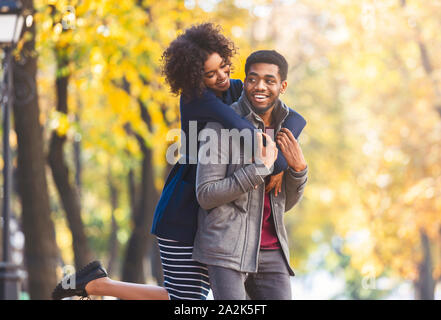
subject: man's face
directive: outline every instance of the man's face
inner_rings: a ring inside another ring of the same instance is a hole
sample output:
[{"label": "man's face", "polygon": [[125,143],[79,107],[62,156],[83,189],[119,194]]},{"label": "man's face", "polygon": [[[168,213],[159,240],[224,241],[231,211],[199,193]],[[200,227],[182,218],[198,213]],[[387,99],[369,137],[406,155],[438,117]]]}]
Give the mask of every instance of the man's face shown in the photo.
[{"label": "man's face", "polygon": [[281,81],[277,65],[266,63],[256,63],[251,65],[244,81],[244,88],[246,96],[258,113],[263,114],[274,106],[280,94],[285,92],[287,84],[287,81]]}]

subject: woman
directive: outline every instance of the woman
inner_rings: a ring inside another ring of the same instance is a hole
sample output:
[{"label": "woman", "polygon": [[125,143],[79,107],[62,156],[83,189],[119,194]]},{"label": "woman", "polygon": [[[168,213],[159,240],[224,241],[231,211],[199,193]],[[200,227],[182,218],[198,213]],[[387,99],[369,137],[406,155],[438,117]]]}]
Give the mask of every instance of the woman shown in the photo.
[{"label": "woman", "polygon": [[[74,295],[96,295],[113,296],[124,299],[206,299],[209,289],[208,268],[192,259],[193,240],[196,232],[198,205],[195,193],[196,164],[189,155],[184,154],[185,163],[178,162],[171,170],[156,208],[151,232],[157,236],[164,274],[164,287],[126,283],[109,279],[104,269],[98,262],[93,262],[75,274],[78,288],[74,290],[64,290],[61,282],[54,291],[53,298],[61,298]],[[189,138],[189,121],[197,120],[197,132],[203,129],[207,121],[218,121],[227,129],[254,129],[253,125],[247,120],[239,116],[229,105],[238,100],[241,94],[243,83],[239,80],[230,79],[231,59],[236,52],[233,42],[221,35],[220,28],[208,23],[191,27],[171,43],[163,55],[163,72],[172,92],[180,95],[181,129]],[[288,166],[283,156],[279,151],[271,181],[267,186],[267,191],[274,189],[276,193],[280,189],[283,172]],[[284,126],[293,131],[294,117],[302,117],[293,111],[285,120]],[[188,144],[185,150],[189,150]]]}]

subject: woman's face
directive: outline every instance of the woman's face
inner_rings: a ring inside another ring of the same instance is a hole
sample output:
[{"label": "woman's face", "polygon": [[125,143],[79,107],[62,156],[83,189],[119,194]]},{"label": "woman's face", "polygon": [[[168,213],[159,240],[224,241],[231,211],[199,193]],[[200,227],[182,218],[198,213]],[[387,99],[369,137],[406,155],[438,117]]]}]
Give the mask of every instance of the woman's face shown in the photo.
[{"label": "woman's face", "polygon": [[212,53],[205,62],[204,67],[203,82],[205,86],[211,89],[219,96],[229,88],[230,84],[230,64],[226,63],[221,56],[217,53]]}]

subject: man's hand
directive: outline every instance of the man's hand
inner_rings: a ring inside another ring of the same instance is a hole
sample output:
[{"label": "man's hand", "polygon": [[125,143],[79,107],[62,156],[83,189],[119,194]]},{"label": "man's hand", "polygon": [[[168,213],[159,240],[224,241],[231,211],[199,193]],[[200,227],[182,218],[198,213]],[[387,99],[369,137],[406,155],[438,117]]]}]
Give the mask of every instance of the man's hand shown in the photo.
[{"label": "man's hand", "polygon": [[281,171],[281,172],[275,175],[271,175],[270,177],[270,181],[265,185],[265,193],[267,193],[271,191],[274,187],[275,196],[277,196],[281,191],[282,187],[282,183],[283,179],[284,171]]},{"label": "man's hand", "polygon": [[299,172],[305,169],[307,166],[306,162],[304,158],[303,153],[297,141],[293,135],[291,131],[286,128],[282,128],[277,135],[276,140],[279,145],[282,152],[288,164],[294,171]]}]

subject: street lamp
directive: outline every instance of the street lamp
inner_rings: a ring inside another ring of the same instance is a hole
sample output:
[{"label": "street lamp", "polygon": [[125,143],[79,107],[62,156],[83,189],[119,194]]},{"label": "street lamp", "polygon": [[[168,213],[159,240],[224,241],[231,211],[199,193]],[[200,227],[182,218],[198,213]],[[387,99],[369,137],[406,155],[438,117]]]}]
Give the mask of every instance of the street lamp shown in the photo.
[{"label": "street lamp", "polygon": [[23,16],[21,15],[22,9],[22,4],[18,1],[12,1],[0,1],[0,43],[10,46],[17,43],[21,34],[21,32],[24,20]]},{"label": "street lamp", "polygon": [[4,160],[3,177],[3,245],[3,258],[0,264],[0,300],[9,300],[18,299],[19,291],[19,286],[21,279],[18,270],[18,266],[10,261],[10,209],[11,187],[12,174],[11,173],[9,136],[10,126],[10,111],[14,97],[12,89],[13,84],[12,51],[20,37],[23,25],[22,6],[19,1],[0,1],[0,46],[4,49],[3,72],[3,79],[1,97],[1,103],[3,107],[3,156]]}]

